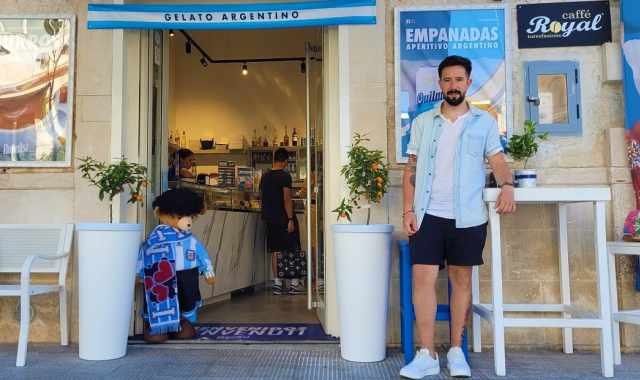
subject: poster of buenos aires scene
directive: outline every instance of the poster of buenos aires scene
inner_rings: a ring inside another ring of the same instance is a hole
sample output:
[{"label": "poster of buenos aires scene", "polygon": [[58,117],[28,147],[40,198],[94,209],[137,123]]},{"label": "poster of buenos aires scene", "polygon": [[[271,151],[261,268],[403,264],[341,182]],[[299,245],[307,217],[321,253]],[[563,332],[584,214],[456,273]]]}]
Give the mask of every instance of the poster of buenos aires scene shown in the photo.
[{"label": "poster of buenos aires scene", "polygon": [[71,160],[73,93],[73,49],[75,21],[72,16],[54,17],[0,18],[0,167],[59,167],[70,166]]},{"label": "poster of buenos aires scene", "polygon": [[441,102],[444,98],[439,86],[438,64],[447,56],[458,55],[470,59],[472,66],[471,78],[472,83],[466,94],[467,101],[472,105],[488,112],[496,118],[503,142],[506,143],[507,125],[507,101],[505,95],[507,88],[508,61],[506,55],[507,36],[505,34],[509,24],[502,7],[485,7],[472,9],[454,9],[406,8],[396,9],[395,20],[395,76],[396,162],[401,163],[407,162],[408,156],[406,152],[410,137],[412,121],[419,115],[432,109]]}]

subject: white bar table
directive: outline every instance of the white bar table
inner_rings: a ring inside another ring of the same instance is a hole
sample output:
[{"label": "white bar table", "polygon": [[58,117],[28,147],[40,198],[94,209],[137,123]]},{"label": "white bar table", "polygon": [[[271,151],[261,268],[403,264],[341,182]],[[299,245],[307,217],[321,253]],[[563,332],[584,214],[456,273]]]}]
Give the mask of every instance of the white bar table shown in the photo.
[{"label": "white bar table", "polygon": [[[478,266],[474,267],[472,276],[473,346],[474,352],[481,352],[481,318],[488,320],[493,325],[494,355],[494,364],[496,376],[506,376],[504,327],[523,327],[562,328],[564,353],[573,353],[572,328],[590,328],[601,329],[600,342],[602,372],[605,377],[613,377],[612,326],[611,322],[610,289],[608,270],[605,213],[605,202],[611,200],[611,193],[609,187],[583,186],[575,187],[549,187],[515,188],[515,201],[519,204],[556,204],[558,211],[558,233],[561,298],[561,304],[504,304],[503,297],[500,215],[496,211],[496,202],[500,189],[488,188],[484,190],[484,200],[488,203],[491,240],[492,290],[492,304],[480,304],[480,292]],[[571,304],[567,227],[567,204],[580,202],[589,202],[594,204],[594,225],[598,300],[598,314],[591,313],[583,314]],[[562,314],[556,318],[505,317],[504,312],[541,312]]]}]

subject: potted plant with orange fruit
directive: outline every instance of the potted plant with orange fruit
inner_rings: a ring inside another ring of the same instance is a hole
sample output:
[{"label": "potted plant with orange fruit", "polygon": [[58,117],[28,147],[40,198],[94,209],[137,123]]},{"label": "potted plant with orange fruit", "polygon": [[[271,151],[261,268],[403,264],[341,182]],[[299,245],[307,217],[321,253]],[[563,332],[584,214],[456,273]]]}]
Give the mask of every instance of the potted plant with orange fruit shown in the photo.
[{"label": "potted plant with orange fruit", "polygon": [[127,193],[129,204],[141,203],[144,199],[140,192],[149,184],[146,167],[122,158],[111,164],[98,161],[90,157],[80,158],[78,169],[89,184],[98,187],[98,197],[100,201],[107,199],[110,205],[109,211],[109,223],[81,223],[76,225],[78,239],[79,305],[79,358],[90,360],[107,360],[121,357],[126,354],[127,342],[132,311],[135,281],[137,258],[142,239],[143,225],[134,223],[113,223],[113,202],[116,195]]},{"label": "potted plant with orange fruit", "polygon": [[[346,360],[360,362],[372,362],[384,360],[386,355],[387,317],[391,261],[391,249],[393,226],[389,224],[371,224],[371,205],[380,204],[388,188],[388,169],[384,161],[383,151],[370,149],[363,145],[370,139],[356,133],[348,154],[348,162],[341,170],[349,191],[349,196],[342,199],[340,205],[332,211],[338,213],[338,221],[343,222],[332,226],[336,268],[338,305],[340,324],[340,333],[341,355]],[[358,224],[352,223],[354,209],[367,208],[366,224]]]}]

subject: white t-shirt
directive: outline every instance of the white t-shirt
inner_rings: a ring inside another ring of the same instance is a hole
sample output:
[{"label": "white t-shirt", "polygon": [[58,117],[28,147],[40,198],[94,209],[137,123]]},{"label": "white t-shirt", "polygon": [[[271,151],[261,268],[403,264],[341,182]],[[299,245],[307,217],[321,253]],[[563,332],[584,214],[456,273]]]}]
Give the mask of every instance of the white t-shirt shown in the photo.
[{"label": "white t-shirt", "polygon": [[453,123],[443,116],[441,116],[444,120],[442,132],[438,141],[437,151],[435,160],[434,175],[431,194],[428,208],[426,212],[427,214],[443,218],[451,219],[455,219],[454,208],[454,162],[458,140],[464,124],[464,120],[468,117],[469,111],[456,119]]}]

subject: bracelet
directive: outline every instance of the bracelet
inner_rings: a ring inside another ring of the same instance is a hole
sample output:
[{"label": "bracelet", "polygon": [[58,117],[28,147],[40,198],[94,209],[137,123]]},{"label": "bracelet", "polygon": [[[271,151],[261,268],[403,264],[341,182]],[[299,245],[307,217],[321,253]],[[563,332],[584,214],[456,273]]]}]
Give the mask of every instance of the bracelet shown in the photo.
[{"label": "bracelet", "polygon": [[402,217],[404,217],[408,214],[410,213],[414,213],[414,210],[412,209],[410,210],[406,210],[408,211],[403,212]]},{"label": "bracelet", "polygon": [[509,182],[504,182],[506,183],[503,183],[497,187],[501,188],[505,186],[509,186],[514,187],[513,183]]}]

